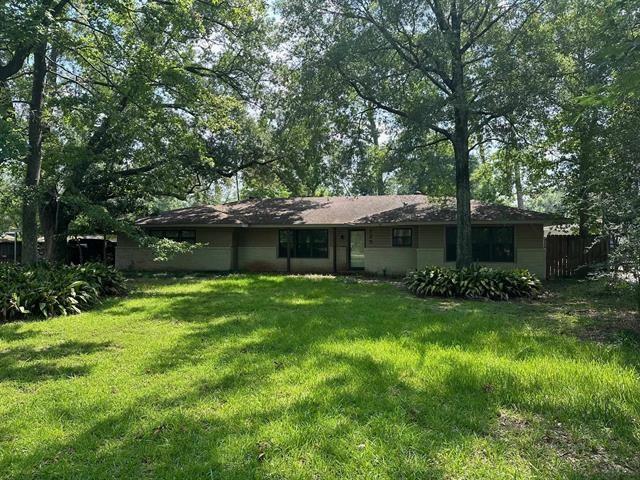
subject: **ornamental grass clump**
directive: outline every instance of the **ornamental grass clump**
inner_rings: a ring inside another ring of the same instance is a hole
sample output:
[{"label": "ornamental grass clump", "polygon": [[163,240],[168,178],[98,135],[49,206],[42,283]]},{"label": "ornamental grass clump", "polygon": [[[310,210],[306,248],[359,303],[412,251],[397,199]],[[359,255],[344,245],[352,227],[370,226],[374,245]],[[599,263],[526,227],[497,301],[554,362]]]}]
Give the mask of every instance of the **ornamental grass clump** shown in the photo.
[{"label": "ornamental grass clump", "polygon": [[445,297],[484,298],[494,300],[507,300],[511,298],[524,297],[532,298],[538,296],[542,291],[542,285],[539,279],[527,270],[502,270],[485,267],[474,266],[457,270],[449,268],[433,266],[411,273],[405,278],[406,287],[415,295],[421,297],[432,296]]},{"label": "ornamental grass clump", "polygon": [[105,297],[125,294],[127,292],[126,279],[115,268],[96,263],[91,263],[79,266],[52,265],[42,263],[31,266],[24,266],[9,264],[0,264],[0,321],[19,319],[29,316],[47,318],[52,316],[79,313],[95,304]]}]

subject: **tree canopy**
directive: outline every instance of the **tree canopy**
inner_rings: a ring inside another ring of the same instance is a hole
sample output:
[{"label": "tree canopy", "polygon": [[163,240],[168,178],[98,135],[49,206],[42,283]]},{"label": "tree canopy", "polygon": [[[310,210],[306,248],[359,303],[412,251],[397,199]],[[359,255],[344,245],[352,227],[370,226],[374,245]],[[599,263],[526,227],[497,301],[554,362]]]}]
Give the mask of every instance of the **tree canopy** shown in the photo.
[{"label": "tree canopy", "polygon": [[640,8],[636,0],[424,0],[364,2],[360,0],[280,0],[269,4],[258,0],[92,0],[11,0],[0,4],[0,198],[2,230],[17,226],[23,231],[27,260],[35,258],[35,237],[45,235],[47,257],[60,260],[69,230],[131,231],[131,219],[161,208],[255,196],[324,195],[366,195],[421,192],[429,195],[457,197],[458,266],[471,262],[469,201],[473,198],[560,213],[570,218],[581,236],[616,234],[616,238],[631,238],[639,219],[638,148]]}]

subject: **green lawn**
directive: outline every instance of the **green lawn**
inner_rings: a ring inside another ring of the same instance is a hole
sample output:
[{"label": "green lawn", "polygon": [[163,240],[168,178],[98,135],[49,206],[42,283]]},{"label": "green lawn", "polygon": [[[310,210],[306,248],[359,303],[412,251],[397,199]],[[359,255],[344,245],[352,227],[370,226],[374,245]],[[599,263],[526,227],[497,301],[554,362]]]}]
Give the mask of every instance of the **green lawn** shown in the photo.
[{"label": "green lawn", "polygon": [[537,303],[501,303],[415,299],[393,284],[325,277],[233,276],[213,279],[142,280],[133,298],[109,301],[93,312],[49,321],[0,325],[0,478],[208,478],[231,479],[270,478],[346,479],[403,478],[640,478],[640,345],[636,336],[609,327],[625,305],[618,300],[602,301],[575,283],[557,287],[553,298]]}]

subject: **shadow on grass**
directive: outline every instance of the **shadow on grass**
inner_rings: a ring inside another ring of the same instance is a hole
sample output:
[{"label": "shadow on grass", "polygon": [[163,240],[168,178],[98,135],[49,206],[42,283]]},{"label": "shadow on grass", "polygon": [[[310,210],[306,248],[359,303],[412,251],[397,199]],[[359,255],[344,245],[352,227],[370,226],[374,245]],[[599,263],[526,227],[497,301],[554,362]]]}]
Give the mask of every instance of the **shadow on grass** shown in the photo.
[{"label": "shadow on grass", "polygon": [[21,347],[10,348],[0,351],[0,381],[12,381],[20,383],[29,383],[38,382],[50,379],[75,377],[88,374],[90,369],[85,362],[80,361],[78,365],[58,365],[57,361],[74,356],[91,354],[111,347],[111,342],[88,342],[68,341],[63,343],[45,348]]},{"label": "shadow on grass", "polygon": [[[500,411],[509,406],[542,423],[539,431],[530,432],[533,442],[543,443],[546,425],[561,420],[580,423],[580,428],[598,442],[611,441],[604,430],[613,428],[618,439],[637,445],[629,412],[618,402],[591,401],[588,395],[564,401],[536,394],[543,388],[538,377],[524,378],[519,370],[525,362],[585,362],[580,368],[594,367],[594,352],[549,328],[556,319],[556,308],[543,304],[505,304],[432,300],[424,301],[400,295],[392,285],[343,285],[333,280],[254,276],[235,284],[210,282],[195,292],[188,289],[144,292],[144,297],[158,300],[154,320],[180,322],[188,327],[182,338],[138,367],[158,379],[206,364],[209,374],[195,375],[186,388],[145,395],[117,413],[96,408],[96,419],[69,441],[42,445],[28,456],[7,456],[0,470],[14,463],[26,474],[37,464],[43,476],[72,471],[75,477],[221,478],[302,477],[366,478],[373,476],[404,478],[444,478],[451,475],[438,460],[462,452],[467,454],[486,439],[499,443],[504,456],[514,455],[530,466],[546,457],[556,478],[606,476],[608,465],[598,465],[586,455],[573,462],[564,461],[553,446],[517,449],[518,437],[498,436]],[[8,350],[0,362],[15,365],[31,356],[41,361],[108,348],[109,344],[85,343],[35,353],[27,349]],[[638,354],[616,359],[622,367],[637,367]],[[614,472],[617,478],[634,478],[640,465]],[[548,378],[558,383],[557,396],[571,395],[551,373]],[[407,367],[392,360],[396,354],[408,356]],[[104,307],[103,314],[122,314],[121,308]]]},{"label": "shadow on grass", "polygon": [[0,341],[7,342],[12,342],[24,340],[31,337],[35,336],[37,334],[31,330],[24,330],[22,325],[18,323],[0,323]]}]

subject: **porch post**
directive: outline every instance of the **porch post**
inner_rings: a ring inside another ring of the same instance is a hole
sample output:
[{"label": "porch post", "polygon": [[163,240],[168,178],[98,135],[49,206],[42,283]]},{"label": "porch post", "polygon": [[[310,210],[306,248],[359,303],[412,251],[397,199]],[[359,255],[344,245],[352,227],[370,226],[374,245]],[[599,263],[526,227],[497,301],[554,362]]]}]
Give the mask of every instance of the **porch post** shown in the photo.
[{"label": "porch post", "polygon": [[337,273],[337,230],[334,226],[333,231],[333,274]]}]

